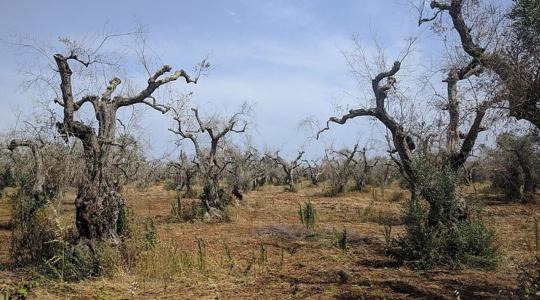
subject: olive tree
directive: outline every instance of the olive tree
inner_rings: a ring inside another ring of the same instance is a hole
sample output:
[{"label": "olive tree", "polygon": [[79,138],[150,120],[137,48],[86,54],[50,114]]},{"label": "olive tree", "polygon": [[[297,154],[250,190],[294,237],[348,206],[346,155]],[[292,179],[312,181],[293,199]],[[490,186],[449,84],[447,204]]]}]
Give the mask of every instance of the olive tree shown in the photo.
[{"label": "olive tree", "polygon": [[176,128],[170,128],[169,130],[178,136],[180,140],[187,140],[191,142],[195,152],[195,157],[194,162],[196,166],[202,182],[203,190],[201,196],[202,206],[205,213],[205,218],[216,218],[221,219],[224,217],[223,212],[229,201],[225,193],[220,184],[224,172],[230,162],[223,160],[222,147],[228,134],[235,133],[244,133],[247,128],[247,123],[243,118],[247,112],[247,106],[244,106],[241,111],[234,114],[229,119],[223,120],[215,116],[206,120],[202,119],[199,114],[199,110],[195,108],[191,108],[192,118],[192,122],[186,121],[182,116],[182,111],[178,109],[173,109],[174,113],[173,117],[177,124]]},{"label": "olive tree", "polygon": [[[483,1],[452,0],[444,1],[430,1],[430,6],[434,13],[433,17],[426,17],[420,16],[419,25],[438,20],[448,13],[453,29],[458,35],[460,46],[469,57],[472,63],[490,70],[498,76],[498,80],[505,88],[504,94],[499,96],[506,101],[509,114],[517,119],[523,119],[528,121],[538,128],[540,127],[540,80],[538,76],[540,68],[540,41],[538,37],[540,32],[540,18],[537,13],[540,5],[537,1],[519,0],[514,2],[513,7],[503,20],[494,17],[501,8],[494,7],[492,3],[482,6]],[[486,22],[491,19],[495,19],[495,22]]]},{"label": "olive tree", "polygon": [[[125,88],[121,88],[122,81],[119,76],[127,76],[115,62],[106,58],[107,54],[102,53],[106,43],[112,39],[123,35],[105,35],[95,46],[88,46],[78,41],[66,38],[59,39],[66,47],[52,55],[51,67],[54,71],[55,77],[35,76],[36,81],[46,81],[47,86],[53,88],[56,95],[54,102],[62,111],[60,120],[56,123],[56,129],[65,142],[78,141],[82,145],[83,153],[81,159],[84,163],[81,182],[78,187],[75,201],[76,211],[76,224],[80,238],[91,240],[109,240],[116,244],[120,242],[119,236],[123,229],[122,219],[124,202],[119,190],[121,185],[116,176],[119,165],[115,159],[116,148],[123,146],[118,141],[117,124],[120,110],[140,104],[145,105],[164,114],[169,109],[158,102],[156,92],[159,88],[181,79],[188,83],[196,83],[202,71],[210,66],[205,60],[199,64],[194,77],[190,76],[185,70],[180,69],[170,74],[172,67],[168,65],[161,66],[151,73],[149,64],[143,63],[148,75],[145,86],[139,89],[129,80]],[[111,74],[107,84],[99,86],[98,74]],[[42,54],[48,54],[44,49],[34,46],[28,46]],[[95,121],[84,120],[90,115]],[[24,43],[19,43],[20,46],[27,47]],[[83,109],[86,105],[91,109]],[[116,71],[118,75],[111,75]]]},{"label": "olive tree", "polygon": [[273,154],[268,153],[264,154],[270,159],[273,160],[276,165],[280,166],[285,174],[285,183],[288,185],[287,190],[291,192],[296,192],[295,181],[295,173],[301,164],[302,156],[306,153],[303,151],[299,151],[295,159],[289,161],[285,160],[282,156],[281,157],[278,150]]}]

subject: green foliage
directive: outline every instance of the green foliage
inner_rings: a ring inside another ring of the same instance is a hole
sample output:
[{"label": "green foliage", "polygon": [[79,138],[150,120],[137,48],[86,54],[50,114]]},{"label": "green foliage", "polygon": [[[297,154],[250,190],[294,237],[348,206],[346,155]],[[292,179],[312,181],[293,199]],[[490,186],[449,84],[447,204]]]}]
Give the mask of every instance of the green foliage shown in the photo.
[{"label": "green foliage", "polygon": [[163,186],[165,190],[169,191],[173,191],[177,189],[178,187],[178,185],[176,181],[172,179],[168,178],[164,180],[164,184]]},{"label": "green foliage", "polygon": [[514,0],[514,5],[509,15],[509,16],[512,21],[512,28],[517,38],[523,45],[527,45],[529,49],[540,46],[540,2],[536,0]]},{"label": "green foliage", "polygon": [[458,268],[464,265],[482,268],[495,268],[501,254],[495,242],[495,233],[493,229],[487,227],[479,216],[475,218],[471,217],[461,221],[433,226],[429,225],[429,214],[427,205],[422,205],[411,199],[406,205],[405,211],[406,215],[406,232],[404,236],[392,241],[397,248],[389,249],[388,253],[402,262],[408,262],[417,268],[424,269],[442,265],[454,268]]},{"label": "green foliage", "polygon": [[[502,134],[497,137],[497,148],[490,153],[491,158],[490,165],[490,178],[493,188],[503,193],[508,200],[515,200],[530,201],[530,193],[534,193],[534,186],[540,184],[540,178],[537,171],[540,169],[540,162],[538,153],[535,145],[538,141],[535,135],[529,134],[520,136],[506,133],[508,134]],[[528,190],[527,187],[532,187],[533,190]]]},{"label": "green foliage", "polygon": [[226,205],[224,209],[223,210],[223,218],[225,222],[232,222],[237,219],[237,211],[234,206],[230,205]]},{"label": "green foliage", "polygon": [[42,274],[53,279],[58,279],[62,281],[80,281],[91,277],[106,276],[113,276],[118,269],[123,266],[124,260],[123,248],[117,246],[106,242],[90,243],[82,241],[75,244],[63,241],[56,242],[61,246],[61,250],[53,257],[40,266],[38,271]]},{"label": "green foliage", "polygon": [[428,221],[431,224],[439,223],[446,224],[455,217],[458,209],[458,196],[457,192],[459,176],[450,166],[446,165],[441,167],[430,157],[420,157],[414,160],[413,165],[417,175],[416,188],[420,195],[429,202],[430,209],[429,210]]},{"label": "green foliage", "polygon": [[96,273],[100,276],[110,276],[114,275],[115,271],[120,267],[121,261],[121,254],[119,250],[115,245],[108,243],[99,243],[96,253],[95,251],[96,268],[97,267]]},{"label": "green foliage", "polygon": [[299,206],[299,211],[298,211],[301,223],[307,228],[305,229],[312,230],[315,226],[315,225],[317,217],[317,211],[309,199],[304,205],[304,207],[301,203]]},{"label": "green foliage", "polygon": [[346,250],[347,252],[348,244],[348,233],[346,228],[345,228],[340,232],[334,232],[335,237],[335,241],[334,245],[338,248],[345,252]]},{"label": "green foliage", "polygon": [[121,203],[119,207],[117,223],[117,233],[120,235],[124,235],[127,231],[129,227],[129,214],[127,205],[124,204],[126,203]]},{"label": "green foliage", "polygon": [[9,288],[0,288],[0,300],[23,300],[28,299],[29,293],[32,288],[36,285],[36,281],[32,280],[30,281],[23,279],[16,286]]},{"label": "green foliage", "polygon": [[486,226],[478,213],[473,216],[470,209],[464,201],[460,201],[457,190],[459,177],[456,171],[447,166],[439,166],[431,159],[424,157],[420,157],[413,163],[417,176],[417,189],[424,199],[411,199],[405,203],[405,235],[399,238],[394,242],[398,249],[389,249],[388,254],[392,255],[402,262],[409,262],[415,267],[424,269],[439,265],[458,268],[464,265],[486,268],[492,268],[496,266],[499,256],[499,250],[495,243],[495,234],[494,230]]},{"label": "green foliage", "polygon": [[146,248],[149,249],[153,249],[155,246],[157,242],[157,232],[152,218],[147,218],[145,222],[144,223],[144,234],[146,241]]},{"label": "green foliage", "polygon": [[40,207],[36,201],[19,192],[15,198],[18,202],[15,203],[12,222],[13,226],[12,237],[12,257],[15,263],[19,265],[27,265],[38,264],[53,257],[58,251],[58,245],[54,242],[61,239],[61,229],[58,223],[56,211],[52,205],[47,205]]},{"label": "green foliage", "polygon": [[523,180],[521,176],[521,172],[518,165],[504,161],[501,167],[503,169],[498,172],[493,172],[490,174],[491,186],[494,190],[499,191],[503,193],[506,199],[511,200],[518,200],[522,197],[521,188],[523,184]]}]

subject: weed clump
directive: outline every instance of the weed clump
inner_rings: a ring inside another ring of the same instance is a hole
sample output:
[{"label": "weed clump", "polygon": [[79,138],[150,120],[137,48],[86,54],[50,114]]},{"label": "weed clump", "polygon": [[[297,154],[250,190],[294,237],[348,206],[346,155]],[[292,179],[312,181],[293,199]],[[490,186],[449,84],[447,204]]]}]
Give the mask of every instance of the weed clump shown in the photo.
[{"label": "weed clump", "polygon": [[194,201],[190,200],[188,204],[183,203],[179,193],[177,193],[176,199],[171,202],[171,217],[172,221],[183,222],[187,222],[191,221],[200,220],[205,213],[204,208],[199,201]]},{"label": "weed clump", "polygon": [[482,268],[495,268],[500,256],[500,252],[495,242],[495,231],[484,223],[479,212],[473,213],[473,209],[459,199],[457,189],[458,177],[454,171],[447,167],[440,168],[438,173],[433,171],[435,166],[424,160],[414,164],[418,174],[417,188],[424,199],[413,198],[405,203],[405,235],[392,242],[396,248],[386,251],[401,262],[407,262],[418,268],[424,269],[436,266],[447,266],[453,268],[458,268],[464,265]]},{"label": "weed clump", "polygon": [[317,213],[315,208],[310,200],[308,200],[304,205],[300,204],[299,207],[298,213],[300,218],[301,223],[307,228],[305,229],[312,230],[315,226],[315,225],[317,217]]},{"label": "weed clump", "polygon": [[335,238],[334,245],[336,247],[344,252],[346,252],[348,247],[348,233],[346,228],[344,228],[341,232],[337,232],[334,230],[333,229],[333,234]]},{"label": "weed clump", "polygon": [[487,226],[479,215],[449,224],[439,224],[435,226],[429,226],[428,207],[411,199],[406,205],[405,227],[406,231],[405,235],[394,240],[388,244],[397,246],[397,250],[387,252],[396,257],[399,261],[411,263],[414,267],[422,269],[430,268],[437,265],[447,266],[453,268],[460,268],[463,264],[475,267],[492,269],[496,267],[500,256],[500,252],[495,242],[495,231]]}]

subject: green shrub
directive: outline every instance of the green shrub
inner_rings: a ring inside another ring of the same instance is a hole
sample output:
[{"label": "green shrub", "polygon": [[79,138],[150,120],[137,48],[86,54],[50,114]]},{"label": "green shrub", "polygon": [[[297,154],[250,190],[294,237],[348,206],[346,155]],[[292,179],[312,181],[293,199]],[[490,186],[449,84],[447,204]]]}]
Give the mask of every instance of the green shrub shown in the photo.
[{"label": "green shrub", "polygon": [[170,191],[176,190],[178,187],[178,185],[176,181],[168,178],[164,180],[164,184],[163,186],[165,190]]},{"label": "green shrub", "polygon": [[504,163],[502,171],[492,172],[490,176],[491,184],[492,189],[503,193],[506,198],[510,200],[520,200],[522,196],[521,188],[523,184],[523,179],[518,165],[509,163]]},{"label": "green shrub", "polygon": [[147,218],[144,223],[144,234],[146,242],[146,248],[149,249],[153,249],[155,246],[157,242],[157,232],[152,218]]},{"label": "green shrub", "polygon": [[334,246],[338,248],[345,252],[347,250],[348,246],[348,233],[346,228],[345,228],[340,232],[335,232],[334,230],[335,239]]},{"label": "green shrub", "polygon": [[417,176],[417,190],[425,199],[412,199],[406,202],[404,207],[405,213],[405,235],[395,240],[397,248],[388,252],[402,262],[409,262],[417,268],[429,268],[437,265],[458,268],[464,265],[486,268],[492,268],[496,266],[499,256],[499,250],[495,242],[495,231],[484,224],[479,212],[473,215],[471,209],[464,200],[462,201],[458,194],[459,175],[448,166],[440,166],[428,157],[421,157],[413,161]]},{"label": "green shrub", "polygon": [[36,207],[34,201],[24,200],[20,197],[17,198],[21,201],[16,205],[12,222],[13,227],[12,236],[12,249],[11,254],[14,262],[18,265],[33,265],[41,263],[51,258],[57,254],[60,248],[57,242],[61,237],[61,230],[57,220],[56,212],[51,204],[43,207]]},{"label": "green shrub", "polygon": [[493,229],[486,226],[480,217],[470,218],[450,224],[441,225],[433,227],[428,225],[428,210],[426,205],[420,205],[411,200],[406,204],[406,234],[393,241],[397,247],[387,252],[402,262],[412,263],[413,267],[424,269],[435,266],[447,266],[453,268],[458,268],[464,265],[482,268],[495,268],[501,253],[495,243],[495,233]]},{"label": "green shrub", "polygon": [[97,268],[96,273],[100,276],[105,276],[109,277],[113,275],[120,266],[121,264],[121,254],[117,246],[113,245],[109,243],[101,243],[98,247],[96,254],[96,264]]},{"label": "green shrub", "polygon": [[312,230],[315,226],[317,215],[316,209],[313,205],[309,199],[305,204],[303,207],[301,203],[299,206],[299,211],[298,211],[301,223],[309,230]]}]

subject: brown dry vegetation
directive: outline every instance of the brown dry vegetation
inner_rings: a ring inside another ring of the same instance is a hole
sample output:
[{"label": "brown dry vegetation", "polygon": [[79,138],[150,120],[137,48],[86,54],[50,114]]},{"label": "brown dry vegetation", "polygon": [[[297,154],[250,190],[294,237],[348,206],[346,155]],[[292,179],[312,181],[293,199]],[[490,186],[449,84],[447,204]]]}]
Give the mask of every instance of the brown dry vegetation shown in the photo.
[{"label": "brown dry vegetation", "polygon": [[[247,194],[242,203],[227,212],[233,221],[229,223],[211,224],[199,222],[174,223],[170,221],[171,201],[175,200],[175,194],[157,185],[143,192],[129,187],[124,193],[136,216],[154,218],[159,236],[156,248],[145,255],[138,265],[128,270],[118,270],[113,276],[74,283],[36,281],[29,290],[31,299],[307,299],[404,299],[413,298],[436,299],[473,299],[514,298],[516,284],[516,266],[530,256],[530,246],[533,242],[532,216],[540,216],[540,204],[503,203],[491,195],[479,194],[479,198],[485,199],[483,213],[487,222],[497,229],[498,242],[504,253],[500,267],[494,271],[468,269],[460,270],[436,269],[425,271],[412,270],[406,266],[397,266],[385,253],[384,224],[392,224],[392,236],[401,234],[401,206],[404,200],[396,201],[397,188],[387,189],[383,198],[379,189],[374,200],[373,190],[363,193],[349,193],[333,198],[321,196],[321,189],[302,185],[297,193],[284,192],[283,187],[269,186]],[[0,199],[0,255],[3,265],[7,265],[9,257],[9,206],[6,197]],[[298,206],[309,199],[315,205],[318,217],[314,233],[307,232],[299,221]],[[10,271],[0,271],[0,286],[19,286],[27,275]],[[336,233],[344,228],[348,231],[348,247],[345,252],[335,246]],[[201,238],[207,246],[202,265],[196,238]],[[73,204],[65,203],[64,207],[72,209]]]}]

